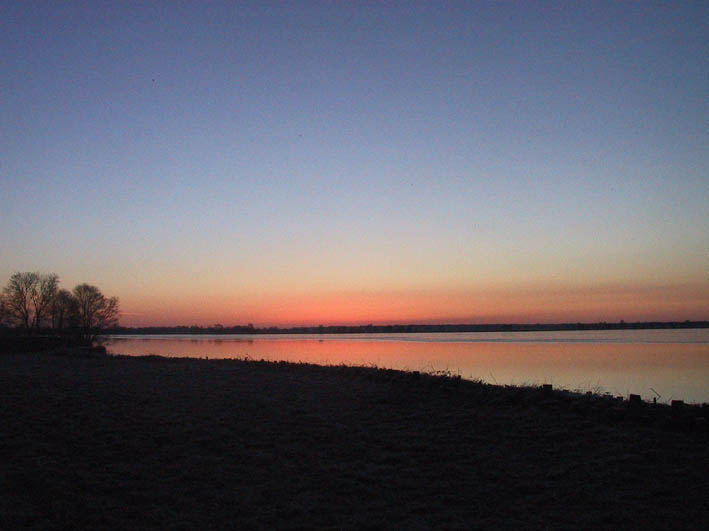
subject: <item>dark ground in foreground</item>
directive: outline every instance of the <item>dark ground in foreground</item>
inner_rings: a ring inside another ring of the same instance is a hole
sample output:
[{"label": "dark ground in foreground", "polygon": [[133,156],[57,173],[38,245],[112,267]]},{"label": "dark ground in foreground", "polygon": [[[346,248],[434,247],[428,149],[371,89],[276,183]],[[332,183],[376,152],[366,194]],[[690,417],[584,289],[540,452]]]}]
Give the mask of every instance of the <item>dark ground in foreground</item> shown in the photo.
[{"label": "dark ground in foreground", "polygon": [[687,408],[682,412],[642,405],[634,408],[611,400],[520,388],[501,388],[452,379],[373,369],[230,361],[61,357],[49,354],[5,354],[0,359],[0,529],[39,528],[170,528],[178,529],[287,528],[354,528],[380,526],[391,528],[626,528],[649,529],[709,528],[709,451],[706,425],[696,418],[707,408]]}]

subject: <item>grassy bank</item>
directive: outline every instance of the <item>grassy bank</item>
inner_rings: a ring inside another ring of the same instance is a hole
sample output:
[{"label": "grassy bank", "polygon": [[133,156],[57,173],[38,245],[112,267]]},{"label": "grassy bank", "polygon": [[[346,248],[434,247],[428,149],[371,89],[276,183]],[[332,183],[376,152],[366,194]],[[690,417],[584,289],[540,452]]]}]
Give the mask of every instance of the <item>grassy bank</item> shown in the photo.
[{"label": "grassy bank", "polygon": [[7,354],[0,356],[0,404],[3,417],[0,450],[0,528],[180,528],[291,527],[347,528],[377,525],[400,528],[692,528],[709,527],[708,483],[709,457],[705,408],[656,406],[529,388],[499,387],[456,379],[386,370],[242,361],[150,358],[57,356],[50,354]]}]

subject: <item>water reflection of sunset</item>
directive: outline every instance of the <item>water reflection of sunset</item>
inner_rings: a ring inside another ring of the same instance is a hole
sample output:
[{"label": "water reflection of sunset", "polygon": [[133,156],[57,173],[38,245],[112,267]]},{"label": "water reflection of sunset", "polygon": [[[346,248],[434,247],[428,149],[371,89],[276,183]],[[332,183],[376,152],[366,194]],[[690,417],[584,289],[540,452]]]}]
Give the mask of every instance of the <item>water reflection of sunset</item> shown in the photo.
[{"label": "water reflection of sunset", "polygon": [[493,383],[517,384],[528,383],[551,383],[572,389],[603,390],[622,395],[635,392],[650,400],[654,396],[651,387],[667,399],[672,396],[697,401],[709,401],[706,384],[709,379],[709,347],[707,343],[552,343],[379,341],[363,339],[296,339],[275,337],[233,340],[228,336],[217,338],[178,339],[167,336],[157,336],[152,339],[138,338],[114,340],[108,347],[112,352],[135,355],[154,353],[160,355],[220,358],[231,357],[326,364],[371,365],[387,368],[430,371],[443,370],[469,378],[480,378]]}]

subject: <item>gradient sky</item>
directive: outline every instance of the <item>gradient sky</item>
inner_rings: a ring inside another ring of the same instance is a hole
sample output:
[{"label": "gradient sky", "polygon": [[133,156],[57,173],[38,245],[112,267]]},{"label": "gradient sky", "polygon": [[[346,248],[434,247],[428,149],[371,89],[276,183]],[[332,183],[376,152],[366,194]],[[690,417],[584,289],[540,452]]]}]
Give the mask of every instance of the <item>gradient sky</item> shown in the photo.
[{"label": "gradient sky", "polygon": [[121,299],[124,324],[298,324],[428,322],[517,322],[709,319],[709,245],[708,106],[709,8],[707,2],[405,2],[4,2],[0,6],[0,285],[15,271],[36,270],[58,273],[65,288],[86,281]]}]

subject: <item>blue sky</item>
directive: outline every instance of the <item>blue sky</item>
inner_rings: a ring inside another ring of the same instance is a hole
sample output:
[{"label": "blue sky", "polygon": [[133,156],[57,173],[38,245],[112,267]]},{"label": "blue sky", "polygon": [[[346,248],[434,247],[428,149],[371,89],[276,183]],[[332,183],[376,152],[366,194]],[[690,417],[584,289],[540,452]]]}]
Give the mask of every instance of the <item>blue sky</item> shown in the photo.
[{"label": "blue sky", "polygon": [[[298,306],[313,304],[305,295],[404,298],[420,293],[446,293],[471,303],[454,304],[444,319],[476,318],[476,298],[492,290],[508,301],[516,292],[577,291],[576,311],[590,319],[619,314],[611,305],[588,315],[582,308],[599,306],[590,293],[599,288],[669,290],[675,303],[657,316],[709,318],[707,131],[707,7],[702,3],[510,2],[394,3],[81,2],[61,3],[5,2],[0,8],[0,44],[3,76],[0,101],[0,283],[16,270],[56,271],[67,285],[87,280],[118,296],[137,323],[168,319],[288,322],[294,309],[275,302],[298,296]],[[569,310],[560,300],[557,314],[546,314],[531,303],[527,320],[556,318]],[[394,320],[397,316],[374,305],[371,320]],[[689,292],[700,298],[677,311]],[[638,296],[638,309],[649,300]]]}]

